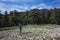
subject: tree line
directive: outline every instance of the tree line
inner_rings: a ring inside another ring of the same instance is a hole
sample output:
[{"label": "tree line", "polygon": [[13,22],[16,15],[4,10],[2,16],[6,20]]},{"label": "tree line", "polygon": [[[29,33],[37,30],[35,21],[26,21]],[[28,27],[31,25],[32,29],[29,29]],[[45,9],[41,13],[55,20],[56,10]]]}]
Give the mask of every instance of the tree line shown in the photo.
[{"label": "tree line", "polygon": [[8,11],[6,11],[5,10],[4,15],[1,11],[0,9],[0,27],[6,27],[17,26],[19,22],[22,22],[23,25],[32,24],[58,24],[59,26],[60,22],[60,8],[57,8],[53,9],[33,9],[23,12],[18,12],[17,10],[11,11],[8,13]]}]

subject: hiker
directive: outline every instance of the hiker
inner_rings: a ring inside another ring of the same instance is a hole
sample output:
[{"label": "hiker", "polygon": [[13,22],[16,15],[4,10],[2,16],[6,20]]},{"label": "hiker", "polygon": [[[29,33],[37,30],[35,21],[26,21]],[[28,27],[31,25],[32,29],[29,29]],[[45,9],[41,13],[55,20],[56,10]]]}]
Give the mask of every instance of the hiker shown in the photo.
[{"label": "hiker", "polygon": [[19,29],[19,33],[22,33],[22,23],[19,23],[18,27]]}]

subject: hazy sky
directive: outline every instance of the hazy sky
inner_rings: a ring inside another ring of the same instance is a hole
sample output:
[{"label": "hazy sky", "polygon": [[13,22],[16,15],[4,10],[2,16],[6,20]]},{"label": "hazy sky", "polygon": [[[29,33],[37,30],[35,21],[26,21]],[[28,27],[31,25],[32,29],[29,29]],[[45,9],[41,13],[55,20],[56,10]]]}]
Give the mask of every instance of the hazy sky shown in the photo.
[{"label": "hazy sky", "polygon": [[0,10],[5,11],[6,10],[10,11],[13,10],[24,11],[36,8],[41,9],[45,8],[49,9],[53,8],[57,7],[55,8],[60,8],[60,0],[0,0]]}]

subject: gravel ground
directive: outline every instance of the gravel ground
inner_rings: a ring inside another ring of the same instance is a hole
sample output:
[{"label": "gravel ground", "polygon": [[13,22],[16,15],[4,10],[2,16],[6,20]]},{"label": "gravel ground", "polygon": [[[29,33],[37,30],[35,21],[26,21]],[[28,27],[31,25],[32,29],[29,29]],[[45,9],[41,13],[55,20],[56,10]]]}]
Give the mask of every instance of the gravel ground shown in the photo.
[{"label": "gravel ground", "polygon": [[9,30],[4,31],[0,31],[0,40],[53,40],[53,37],[55,37],[59,36],[60,38],[60,28],[23,28],[21,36],[19,33],[19,29]]}]

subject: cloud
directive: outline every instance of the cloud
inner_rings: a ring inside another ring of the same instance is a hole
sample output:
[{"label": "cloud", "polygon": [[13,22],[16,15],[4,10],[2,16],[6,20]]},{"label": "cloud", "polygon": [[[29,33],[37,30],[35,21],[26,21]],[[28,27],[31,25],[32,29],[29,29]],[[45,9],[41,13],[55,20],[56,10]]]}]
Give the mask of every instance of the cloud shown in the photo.
[{"label": "cloud", "polygon": [[52,9],[54,7],[44,4],[45,3],[40,3],[40,4],[32,6],[31,9],[37,8],[40,9]]},{"label": "cloud", "polygon": [[23,6],[12,4],[11,6],[9,3],[9,5],[2,3],[0,3],[0,9],[3,13],[6,9],[8,12],[11,11],[15,10],[20,11],[24,11],[28,10],[29,6],[27,5],[23,5]]},{"label": "cloud", "polygon": [[8,1],[15,2],[19,2],[21,0],[0,0],[3,1]]},{"label": "cloud", "polygon": [[35,0],[0,0],[2,1],[6,1],[9,2],[7,1],[12,2],[28,2],[37,1]]},{"label": "cloud", "polygon": [[60,0],[54,0],[51,2],[60,2]]},{"label": "cloud", "polygon": [[31,6],[30,9],[34,9],[38,7],[35,6]]},{"label": "cloud", "polygon": [[60,5],[59,5],[55,8],[60,8]]},{"label": "cloud", "polygon": [[45,4],[43,3],[42,3],[38,5],[38,8],[41,9],[52,9],[53,7]]},{"label": "cloud", "polygon": [[22,10],[27,10],[28,8],[28,6],[24,5],[23,6],[17,5],[12,4],[14,5],[10,5],[8,6],[12,9],[10,10],[20,9],[17,11]]},{"label": "cloud", "polygon": [[8,4],[9,5],[2,3],[0,3],[0,10],[4,12],[5,10],[9,11],[7,12],[15,10],[20,11],[24,11],[36,8],[41,9],[50,9],[54,7],[47,5],[43,3],[41,3],[37,5],[34,5],[30,6],[32,5],[27,5],[25,4],[21,6],[22,5],[10,4],[12,5]]},{"label": "cloud", "polygon": [[1,3],[0,4],[0,10],[4,11],[8,8],[6,8],[7,6]]}]

